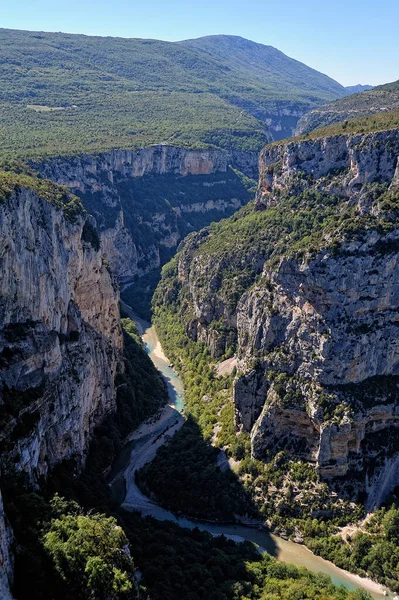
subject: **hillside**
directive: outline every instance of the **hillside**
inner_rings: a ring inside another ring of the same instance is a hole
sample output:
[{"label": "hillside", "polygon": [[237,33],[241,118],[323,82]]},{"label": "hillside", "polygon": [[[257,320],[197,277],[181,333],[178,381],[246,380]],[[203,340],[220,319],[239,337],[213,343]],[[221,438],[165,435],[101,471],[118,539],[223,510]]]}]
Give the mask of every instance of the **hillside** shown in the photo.
[{"label": "hillside", "polygon": [[[350,120],[340,121],[324,127],[317,128],[301,135],[285,140],[286,141],[296,141],[308,139],[316,139],[338,135],[349,134],[356,135],[365,133],[369,133],[386,130],[399,127],[399,109],[394,110],[378,112],[371,115]],[[274,142],[275,146],[281,142]]]},{"label": "hillside", "polygon": [[345,86],[345,89],[351,94],[359,93],[365,91],[371,90],[375,86],[358,84],[357,85],[349,86]]},{"label": "hillside", "polygon": [[[241,461],[236,469],[264,517],[275,527],[294,532],[299,520],[321,515],[335,525],[355,520],[361,515],[363,503],[369,511],[379,506],[396,485],[399,460],[397,441],[398,383],[397,315],[399,304],[395,283],[398,273],[398,180],[399,128],[368,133],[360,129],[350,134],[300,139],[267,145],[260,156],[260,181],[256,200],[231,217],[187,237],[174,260],[166,266],[154,298],[155,321],[166,352],[185,377],[187,405],[202,429],[203,435]],[[202,364],[204,346],[212,366],[234,357],[235,377],[228,392],[220,393],[216,385],[208,384]],[[173,470],[185,468],[180,464],[162,472],[164,478],[174,478]],[[399,586],[399,571],[395,571],[395,586]]]},{"label": "hillside", "polygon": [[238,148],[244,150],[259,150],[269,138],[268,125],[276,138],[291,134],[298,118],[313,107],[345,94],[345,89],[338,83],[272,48],[230,36],[218,36],[176,43],[153,40],[93,37],[60,33],[44,33],[0,29],[0,153],[10,155],[47,155],[101,151],[118,147],[137,147],[166,142],[187,147],[203,147]]},{"label": "hillside", "polygon": [[347,96],[316,108],[305,115],[298,122],[296,131],[297,135],[311,132],[315,129],[325,127],[343,121],[361,118],[378,113],[391,111],[399,107],[399,79],[398,81],[373,88],[373,89]]}]

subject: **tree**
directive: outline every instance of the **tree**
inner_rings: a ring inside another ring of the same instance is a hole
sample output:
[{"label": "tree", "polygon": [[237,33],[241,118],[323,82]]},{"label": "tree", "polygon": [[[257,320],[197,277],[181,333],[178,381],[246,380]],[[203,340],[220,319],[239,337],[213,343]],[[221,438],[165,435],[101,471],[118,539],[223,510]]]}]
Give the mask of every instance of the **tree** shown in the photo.
[{"label": "tree", "polygon": [[399,542],[399,510],[395,508],[391,508],[385,515],[382,522],[384,528],[386,533],[386,535],[389,540]]},{"label": "tree", "polygon": [[[74,588],[75,598],[83,600],[89,599],[104,600],[114,599],[119,600],[137,598],[136,581],[134,575],[134,564],[129,551],[128,541],[122,529],[114,518],[99,514],[89,515],[76,513],[60,515],[52,521],[49,530],[44,536],[44,547],[54,562],[56,569],[63,579]],[[61,502],[57,498],[56,503],[58,509]]]}]

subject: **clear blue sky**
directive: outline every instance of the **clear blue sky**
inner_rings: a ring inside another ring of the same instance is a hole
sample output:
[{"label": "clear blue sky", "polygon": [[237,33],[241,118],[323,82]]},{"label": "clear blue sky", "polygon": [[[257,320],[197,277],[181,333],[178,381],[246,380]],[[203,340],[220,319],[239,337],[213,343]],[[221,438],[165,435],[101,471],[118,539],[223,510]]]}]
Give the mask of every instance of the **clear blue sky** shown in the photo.
[{"label": "clear blue sky", "polygon": [[0,0],[0,26],[7,28],[78,33],[127,37],[153,38],[173,41],[219,33],[239,35],[258,42],[274,46],[289,55],[329,75],[345,85],[360,83],[378,84],[399,79],[399,0],[272,0],[199,0],[195,2],[188,0]]}]

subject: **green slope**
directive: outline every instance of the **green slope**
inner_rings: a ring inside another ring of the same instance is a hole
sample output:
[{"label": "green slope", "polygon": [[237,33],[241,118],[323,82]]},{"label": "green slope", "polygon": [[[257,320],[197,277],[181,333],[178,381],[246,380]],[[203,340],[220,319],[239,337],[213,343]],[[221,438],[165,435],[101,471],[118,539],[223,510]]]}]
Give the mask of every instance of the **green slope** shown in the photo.
[{"label": "green slope", "polygon": [[217,57],[238,75],[250,81],[253,86],[268,93],[268,97],[262,100],[277,99],[287,99],[301,101],[308,103],[319,100],[326,100],[332,96],[344,96],[346,92],[345,88],[329,77],[309,67],[298,61],[288,57],[280,51],[271,46],[267,46],[236,36],[217,35],[179,42],[182,46],[199,51],[205,57]]},{"label": "green slope", "polygon": [[[399,109],[378,112],[364,117],[360,117],[355,119],[342,121],[323,127],[318,128],[306,133],[291,139],[297,141],[305,139],[315,139],[319,138],[345,134],[357,135],[360,134],[399,128]],[[285,139],[284,143],[290,140]],[[281,142],[273,142],[277,144]]]},{"label": "green slope", "polygon": [[100,151],[114,147],[137,147],[154,143],[168,142],[193,147],[214,146],[258,150],[267,139],[266,116],[287,105],[302,112],[344,94],[345,90],[340,84],[271,48],[229,36],[219,36],[177,43],[150,40],[94,37],[59,33],[47,33],[0,29],[0,150],[3,154],[34,155]]},{"label": "green slope", "polygon": [[324,105],[313,110],[299,120],[297,130],[298,134],[308,133],[318,128],[325,127],[347,120],[357,119],[380,113],[388,112],[395,109],[399,108],[399,80],[395,82],[379,86],[367,91],[347,96]]}]

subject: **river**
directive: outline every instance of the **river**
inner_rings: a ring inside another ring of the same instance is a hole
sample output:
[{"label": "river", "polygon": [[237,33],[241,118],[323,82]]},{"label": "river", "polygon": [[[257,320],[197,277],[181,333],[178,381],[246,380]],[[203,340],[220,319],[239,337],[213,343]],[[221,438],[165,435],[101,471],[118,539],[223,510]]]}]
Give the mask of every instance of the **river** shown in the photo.
[{"label": "river", "polygon": [[[181,526],[192,529],[196,527],[215,535],[224,535],[238,541],[250,540],[280,560],[318,572],[322,572],[329,576],[336,585],[342,585],[351,591],[359,587],[366,589],[374,600],[386,598],[383,587],[367,579],[362,578],[340,569],[330,562],[316,556],[303,545],[297,544],[261,530],[242,525],[213,524],[177,516],[154,503],[140,491],[135,482],[135,471],[154,458],[157,450],[169,436],[174,434],[184,422],[182,414],[184,407],[184,390],[182,382],[164,354],[154,326],[135,315],[128,305],[122,302],[122,309],[135,321],[144,343],[146,351],[154,364],[164,377],[168,387],[170,402],[158,415],[140,426],[131,436],[115,461],[107,479],[115,496],[126,510],[138,510],[145,516],[151,516],[159,520],[170,520]],[[393,598],[393,594],[389,592],[388,597]]]}]

